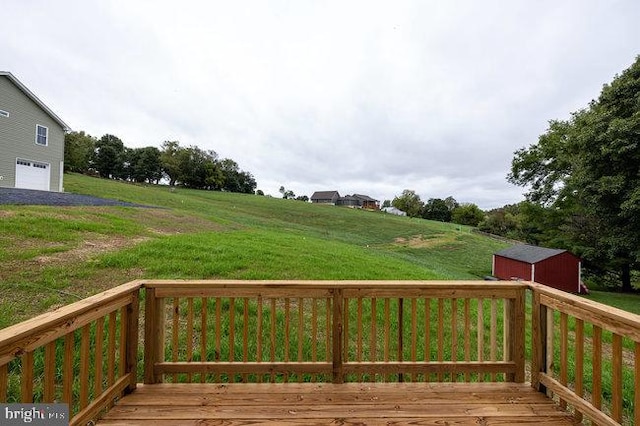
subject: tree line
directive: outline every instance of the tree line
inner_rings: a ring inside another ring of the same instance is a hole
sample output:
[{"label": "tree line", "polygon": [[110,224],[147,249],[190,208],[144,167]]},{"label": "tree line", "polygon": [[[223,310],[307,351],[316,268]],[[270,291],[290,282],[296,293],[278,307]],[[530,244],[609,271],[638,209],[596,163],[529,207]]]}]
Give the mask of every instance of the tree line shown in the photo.
[{"label": "tree line", "polygon": [[484,212],[476,205],[472,203],[458,203],[454,197],[450,196],[444,199],[436,198],[430,198],[426,203],[422,201],[419,195],[413,190],[405,189],[400,196],[396,196],[392,201],[388,200],[384,201],[382,207],[387,207],[392,206],[403,211],[410,217],[419,217],[424,219],[441,221],[442,222],[451,222],[464,225],[477,226],[485,217]]},{"label": "tree line", "polygon": [[165,141],[160,148],[151,146],[140,148],[127,148],[121,139],[111,134],[106,134],[99,139],[80,131],[65,134],[65,171],[99,175],[101,177],[136,182],[158,183],[165,179],[171,187],[177,185],[197,189],[216,190],[243,193],[254,193],[258,185],[251,173],[241,170],[236,162],[228,158],[220,159],[215,151],[202,149],[196,146],[182,147],[178,141]]},{"label": "tree line", "polygon": [[601,284],[615,285],[626,291],[632,291],[640,276],[640,55],[630,67],[604,86],[599,96],[583,109],[572,113],[568,120],[551,120],[546,132],[540,136],[537,142],[515,152],[508,180],[527,189],[526,201],[489,212],[485,230],[546,246],[568,249],[582,258],[586,272]]}]

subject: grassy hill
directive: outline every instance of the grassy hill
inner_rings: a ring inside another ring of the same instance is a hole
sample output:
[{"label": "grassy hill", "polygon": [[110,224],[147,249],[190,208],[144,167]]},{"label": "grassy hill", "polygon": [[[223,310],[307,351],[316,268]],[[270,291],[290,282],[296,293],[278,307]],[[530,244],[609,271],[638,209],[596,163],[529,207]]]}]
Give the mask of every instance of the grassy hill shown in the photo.
[{"label": "grassy hill", "polygon": [[0,255],[3,265],[0,275],[0,328],[56,306],[62,305],[136,278],[328,279],[479,279],[491,271],[491,253],[503,247],[502,243],[471,233],[468,227],[394,216],[381,213],[326,206],[259,196],[131,184],[71,174],[65,176],[65,191],[135,202],[160,208],[0,206]]}]

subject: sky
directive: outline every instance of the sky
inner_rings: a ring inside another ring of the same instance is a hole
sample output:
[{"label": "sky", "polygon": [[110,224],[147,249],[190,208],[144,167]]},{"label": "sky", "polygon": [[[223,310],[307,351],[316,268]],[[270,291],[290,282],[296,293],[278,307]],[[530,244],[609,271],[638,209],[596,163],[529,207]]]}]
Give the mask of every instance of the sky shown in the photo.
[{"label": "sky", "polygon": [[314,191],[337,190],[342,195],[362,193],[382,201],[396,197],[406,189],[414,190],[422,199],[452,197],[487,210],[523,200],[523,189],[509,184],[506,179],[515,150],[536,143],[551,119],[566,119],[598,96],[603,86],[632,64],[640,49],[640,3],[636,0],[471,1],[347,0],[178,1],[152,0],[3,0],[0,9],[0,70],[11,72],[72,128],[99,137],[107,133],[119,136],[128,147],[159,146],[167,139],[217,152],[220,158],[231,158],[256,178],[258,189],[278,197],[281,185],[299,195],[311,196]]}]

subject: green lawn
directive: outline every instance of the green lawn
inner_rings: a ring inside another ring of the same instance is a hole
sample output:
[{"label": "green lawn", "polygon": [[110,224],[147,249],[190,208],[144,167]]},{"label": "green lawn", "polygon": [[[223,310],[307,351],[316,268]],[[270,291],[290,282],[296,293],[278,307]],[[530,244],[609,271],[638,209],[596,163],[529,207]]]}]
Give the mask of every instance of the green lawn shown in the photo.
[{"label": "green lawn", "polygon": [[640,314],[640,294],[631,294],[601,291],[590,291],[589,295],[584,296],[588,299],[601,303],[616,307],[633,313]]},{"label": "green lawn", "polygon": [[491,272],[491,254],[506,245],[475,234],[467,227],[385,214],[260,196],[132,184],[71,174],[65,176],[65,191],[117,199],[161,208],[96,207],[0,206],[0,255],[3,265],[0,275],[0,328],[136,278],[330,279],[480,279]]},{"label": "green lawn", "polygon": [[[475,234],[467,227],[351,209],[257,196],[123,183],[71,174],[65,176],[66,191],[112,198],[153,206],[157,208],[0,206],[0,307],[0,328],[136,278],[251,279],[444,279],[457,280],[480,279],[491,272],[492,254],[507,244]],[[640,314],[640,296],[594,291],[587,298]],[[605,345],[610,343],[610,336],[604,336]],[[532,338],[527,326],[527,343]],[[573,365],[568,375],[573,378]]]}]

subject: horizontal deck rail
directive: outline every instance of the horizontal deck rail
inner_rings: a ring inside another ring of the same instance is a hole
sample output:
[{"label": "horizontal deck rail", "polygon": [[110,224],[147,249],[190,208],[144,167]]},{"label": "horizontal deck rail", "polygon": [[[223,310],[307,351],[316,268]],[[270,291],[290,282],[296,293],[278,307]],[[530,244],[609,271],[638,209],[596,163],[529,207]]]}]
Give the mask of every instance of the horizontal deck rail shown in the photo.
[{"label": "horizontal deck rail", "polygon": [[[158,383],[363,382],[525,382],[526,359],[531,360],[531,386],[557,399],[560,406],[575,413],[576,420],[608,425],[639,423],[640,363],[640,317],[540,285],[522,282],[416,281],[214,281],[146,280],[129,283],[0,331],[0,402],[68,402],[73,424],[84,424],[110,408],[117,399],[134,390],[138,380],[150,385]],[[532,349],[527,356],[526,341],[530,336]],[[532,312],[530,323],[525,312],[529,304]]]}]

